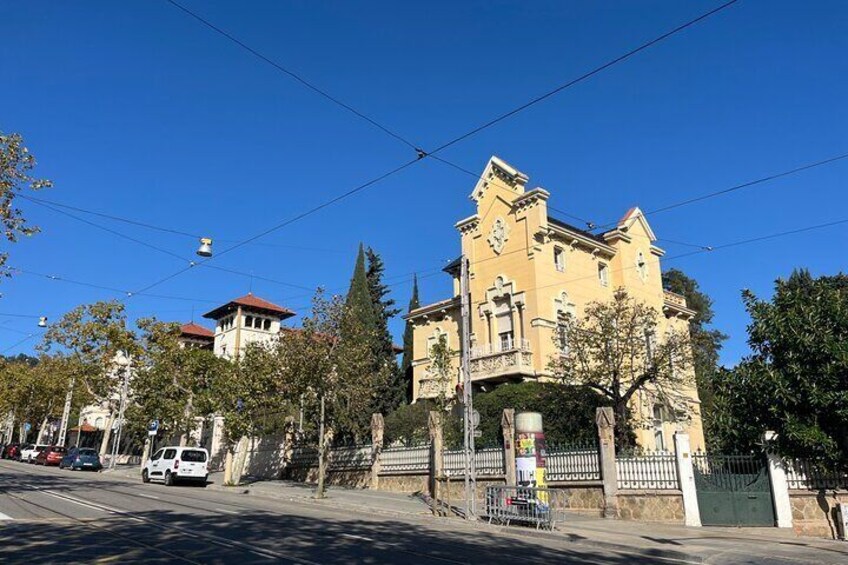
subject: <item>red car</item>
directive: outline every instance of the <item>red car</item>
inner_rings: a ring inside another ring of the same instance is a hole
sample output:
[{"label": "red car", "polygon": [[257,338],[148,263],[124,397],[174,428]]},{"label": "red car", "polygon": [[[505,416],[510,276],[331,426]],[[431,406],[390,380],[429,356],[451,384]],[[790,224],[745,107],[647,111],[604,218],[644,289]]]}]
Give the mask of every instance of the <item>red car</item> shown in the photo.
[{"label": "red car", "polygon": [[68,450],[64,447],[58,446],[50,446],[41,451],[36,457],[34,461],[36,465],[53,466],[58,466],[63,458],[66,454]]}]

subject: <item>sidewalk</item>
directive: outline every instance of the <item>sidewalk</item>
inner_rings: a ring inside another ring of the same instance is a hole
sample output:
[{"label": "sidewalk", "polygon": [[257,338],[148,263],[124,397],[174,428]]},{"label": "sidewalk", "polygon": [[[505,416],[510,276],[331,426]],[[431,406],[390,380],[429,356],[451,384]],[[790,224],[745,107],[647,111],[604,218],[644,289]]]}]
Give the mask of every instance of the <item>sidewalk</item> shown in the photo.
[{"label": "sidewalk", "polygon": [[355,511],[437,520],[444,525],[454,522],[457,527],[494,530],[510,536],[535,537],[555,541],[595,545],[637,556],[669,559],[695,563],[805,563],[812,562],[837,565],[848,563],[848,542],[798,537],[791,529],[712,527],[693,528],[680,525],[604,519],[570,512],[565,512],[565,520],[552,532],[541,532],[529,528],[494,526],[484,522],[468,523],[458,517],[436,519],[432,515],[428,499],[423,496],[328,486],[326,499],[314,499],[314,485],[278,480],[249,482],[236,487],[221,487],[220,477],[209,476],[215,482],[206,487],[210,489],[267,498],[329,506]]}]

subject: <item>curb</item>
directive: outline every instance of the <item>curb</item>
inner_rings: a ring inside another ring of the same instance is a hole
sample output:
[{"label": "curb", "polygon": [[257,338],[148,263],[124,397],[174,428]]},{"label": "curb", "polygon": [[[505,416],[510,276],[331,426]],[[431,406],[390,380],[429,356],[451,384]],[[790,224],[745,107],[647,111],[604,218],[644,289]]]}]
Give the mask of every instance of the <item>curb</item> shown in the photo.
[{"label": "curb", "polygon": [[[701,564],[705,562],[705,556],[675,550],[659,548],[640,548],[622,544],[594,539],[560,530],[556,533],[492,524],[485,522],[470,522],[461,521],[463,525],[472,529],[493,531],[513,537],[527,537],[585,545],[603,548],[611,551],[625,553],[635,559],[642,558],[665,559],[680,562]],[[208,484],[205,489],[220,492],[228,492],[234,494],[251,496],[268,500],[279,500],[289,502],[305,503],[315,507],[325,508],[332,506],[340,509],[400,518],[414,518],[425,521],[441,521],[430,513],[416,513],[368,508],[339,501],[330,497],[322,500],[308,497],[288,496],[264,492],[257,492],[248,485],[230,487],[214,484]]]}]

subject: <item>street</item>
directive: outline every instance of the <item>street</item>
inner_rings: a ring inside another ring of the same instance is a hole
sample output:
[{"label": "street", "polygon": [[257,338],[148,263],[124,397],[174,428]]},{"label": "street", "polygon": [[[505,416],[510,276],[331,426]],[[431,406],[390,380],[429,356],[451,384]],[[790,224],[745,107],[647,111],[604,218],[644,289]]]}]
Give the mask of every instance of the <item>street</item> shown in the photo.
[{"label": "street", "polygon": [[539,539],[526,539],[469,529],[455,520],[446,525],[432,520],[404,521],[378,516],[234,495],[189,486],[168,488],[157,484],[137,484],[111,479],[108,475],[75,473],[5,461],[0,464],[0,553],[4,562],[102,562],[114,560],[139,562],[242,563],[277,561],[299,563],[354,562],[383,563],[466,563],[470,562],[509,563],[519,561],[601,563],[630,563],[629,556],[582,545]]},{"label": "street", "polygon": [[[86,563],[115,561],[134,562],[245,563],[276,561],[298,563],[354,562],[371,563],[513,563],[517,562],[562,563],[768,563],[845,562],[843,544],[803,541],[775,544],[773,548],[764,547],[761,540],[725,539],[713,548],[685,555],[685,543],[676,542],[667,552],[626,547],[623,538],[614,544],[609,532],[592,537],[593,523],[562,533],[529,536],[527,530],[469,526],[459,520],[437,520],[424,516],[396,517],[299,501],[274,500],[189,486],[172,487],[136,482],[106,474],[70,472],[4,461],[0,462],[0,558],[7,563],[40,563],[55,562]],[[659,535],[655,526],[641,525],[646,534]],[[613,531],[626,523],[608,523]],[[708,543],[701,539],[692,537],[693,543]]]}]

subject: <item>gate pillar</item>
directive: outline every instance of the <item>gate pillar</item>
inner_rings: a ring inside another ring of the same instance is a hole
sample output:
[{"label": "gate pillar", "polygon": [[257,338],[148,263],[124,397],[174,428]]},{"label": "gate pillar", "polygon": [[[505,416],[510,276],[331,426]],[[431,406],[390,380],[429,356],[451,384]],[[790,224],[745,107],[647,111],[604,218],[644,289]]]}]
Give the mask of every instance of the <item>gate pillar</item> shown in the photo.
[{"label": "gate pillar", "polygon": [[[770,485],[775,512],[776,522],[777,527],[782,528],[793,528],[792,511],[788,488],[788,483],[784,466],[782,459],[775,453],[769,450],[767,454],[768,462],[768,469]],[[764,435],[764,442],[766,445],[777,437],[775,431],[766,431]]]},{"label": "gate pillar", "polygon": [[698,527],[702,526],[696,490],[689,435],[685,433],[674,433],[675,456],[678,478],[683,500],[685,525],[690,526]]}]

